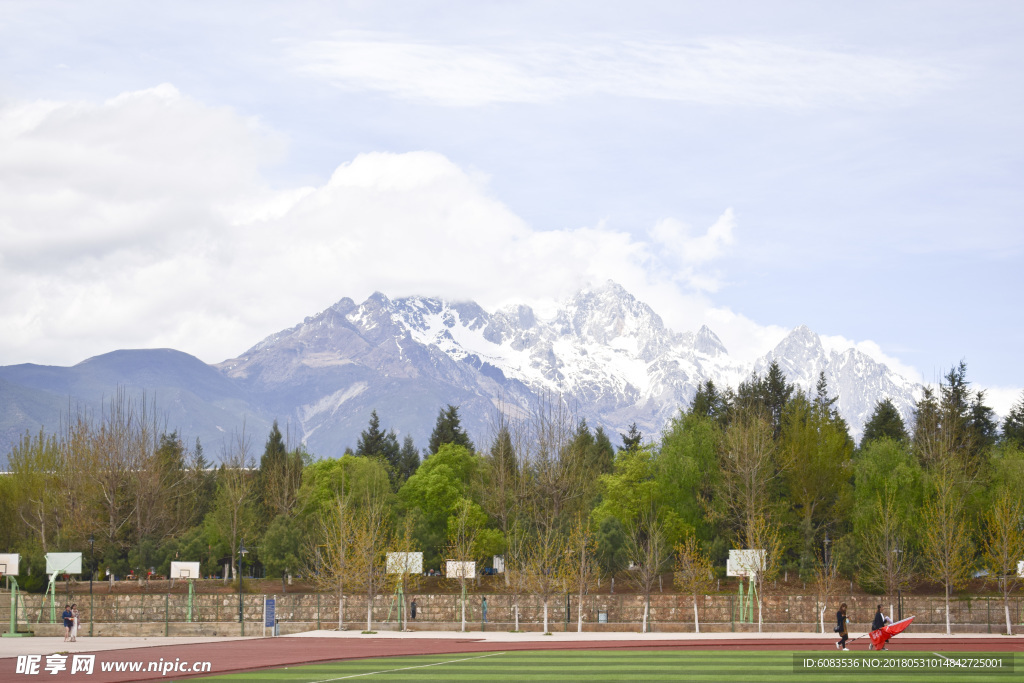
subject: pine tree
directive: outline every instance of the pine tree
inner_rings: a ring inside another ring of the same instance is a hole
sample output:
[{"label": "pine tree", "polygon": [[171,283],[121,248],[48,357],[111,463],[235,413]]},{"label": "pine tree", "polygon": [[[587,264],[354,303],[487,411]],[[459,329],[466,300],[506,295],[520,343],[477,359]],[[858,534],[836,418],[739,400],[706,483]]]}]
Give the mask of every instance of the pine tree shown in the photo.
[{"label": "pine tree", "polygon": [[781,434],[783,412],[794,391],[794,385],[786,382],[786,378],[777,362],[773,360],[766,374],[764,385],[767,406],[773,429],[773,436],[777,441]]},{"label": "pine tree", "polygon": [[355,453],[358,456],[383,456],[385,453],[386,434],[380,428],[380,422],[378,414],[373,410],[370,417],[368,429],[361,432],[357,445]]},{"label": "pine tree", "polygon": [[598,426],[594,433],[594,442],[592,446],[591,454],[588,457],[588,462],[594,469],[593,471],[599,474],[607,474],[612,472],[614,464],[614,460],[615,450],[607,434],[601,426]]},{"label": "pine tree", "polygon": [[708,417],[717,421],[721,420],[727,408],[725,398],[717,389],[713,381],[709,379],[703,384],[699,386],[692,402],[690,412],[692,414],[703,417]]},{"label": "pine tree", "polygon": [[903,419],[891,399],[885,398],[877,403],[873,412],[865,427],[860,446],[862,450],[869,442],[882,438],[889,438],[901,442],[905,442],[909,439]]},{"label": "pine tree", "polygon": [[998,436],[998,423],[994,412],[991,407],[985,405],[985,390],[979,390],[971,403],[968,426],[970,443],[976,455],[983,452],[996,443]]},{"label": "pine tree", "polygon": [[414,474],[420,463],[418,451],[415,446],[411,435],[406,435],[403,441],[402,447],[398,457],[397,470],[399,484],[401,484]]},{"label": "pine tree", "polygon": [[463,446],[472,452],[474,447],[467,434],[462,430],[458,413],[458,407],[450,404],[445,408],[440,410],[435,427],[431,435],[428,447],[428,455],[437,453],[441,446],[447,444],[453,444]]},{"label": "pine tree", "polygon": [[1004,420],[1002,428],[1001,443],[1014,444],[1019,448],[1024,449],[1024,393],[1023,391],[1020,398],[1012,408]]},{"label": "pine tree", "polygon": [[635,422],[633,422],[630,426],[628,433],[624,434],[620,433],[623,444],[620,448],[620,452],[636,451],[642,445],[642,433],[639,431]]}]

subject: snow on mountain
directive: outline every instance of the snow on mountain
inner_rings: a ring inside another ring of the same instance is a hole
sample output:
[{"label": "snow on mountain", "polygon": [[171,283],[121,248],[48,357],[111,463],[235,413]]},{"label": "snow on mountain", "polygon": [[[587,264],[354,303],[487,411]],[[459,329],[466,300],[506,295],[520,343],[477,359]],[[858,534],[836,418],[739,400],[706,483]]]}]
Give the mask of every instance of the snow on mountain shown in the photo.
[{"label": "snow on mountain", "polygon": [[890,398],[908,425],[912,420],[913,408],[920,389],[918,385],[891,371],[888,367],[855,348],[827,350],[818,335],[802,324],[793,330],[774,348],[753,364],[753,372],[763,375],[772,361],[776,361],[789,381],[809,394],[813,394],[820,374],[824,372],[830,395],[837,397],[837,407],[847,422],[855,438],[859,438],[879,399]]},{"label": "snow on mountain", "polygon": [[801,325],[753,365],[736,362],[711,328],[702,325],[696,333],[670,331],[656,312],[614,282],[580,291],[544,319],[526,305],[514,305],[489,313],[473,302],[453,302],[418,296],[391,299],[378,292],[359,305],[347,298],[297,326],[268,337],[240,357],[220,364],[221,371],[277,398],[277,410],[289,410],[305,436],[316,441],[345,433],[350,444],[374,408],[400,432],[424,434],[445,402],[461,405],[463,418],[475,438],[485,438],[497,406],[526,410],[543,395],[562,395],[581,416],[617,434],[635,421],[646,434],[655,435],[679,409],[688,405],[699,385],[711,378],[720,388],[734,387],[753,372],[762,373],[774,359],[793,383],[811,392],[822,370],[854,434],[858,436],[876,401],[887,396],[909,417],[915,386],[857,350],[826,351],[818,335]]}]

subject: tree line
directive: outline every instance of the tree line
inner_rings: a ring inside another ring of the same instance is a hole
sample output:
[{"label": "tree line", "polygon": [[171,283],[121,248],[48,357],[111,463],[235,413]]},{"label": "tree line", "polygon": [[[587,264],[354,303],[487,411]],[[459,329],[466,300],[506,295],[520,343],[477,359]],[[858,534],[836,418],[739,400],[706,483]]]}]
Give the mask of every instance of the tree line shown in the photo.
[{"label": "tree line", "polygon": [[401,442],[373,410],[355,448],[339,458],[321,459],[291,444],[275,422],[259,455],[244,428],[223,443],[219,466],[212,465],[198,440],[192,445],[160,422],[156,406],[118,391],[96,415],[79,410],[55,433],[26,434],[9,454],[9,474],[0,478],[0,548],[22,553],[22,585],[42,589],[43,554],[52,551],[82,551],[88,571],[121,574],[152,567],[165,576],[172,560],[199,561],[204,575],[235,572],[243,542],[248,565],[259,565],[268,576],[303,575],[325,591],[346,595],[414,588],[418,578],[405,568],[387,574],[386,553],[422,551],[425,568],[441,568],[446,560],[490,565],[492,556],[503,557],[505,591],[539,597],[545,607],[556,594],[591,592],[603,576],[627,577],[647,599],[664,573],[673,572],[677,588],[697,600],[714,572],[722,576],[730,548],[762,549],[761,561],[750,570],[761,602],[780,571],[797,575],[824,596],[833,595],[840,580],[853,580],[866,590],[890,597],[923,581],[940,587],[948,599],[979,571],[992,578],[1005,599],[1018,587],[1017,564],[1024,554],[1024,395],[1000,424],[981,391],[972,391],[964,362],[953,366],[934,391],[926,388],[908,425],[889,399],[878,402],[859,443],[855,443],[822,374],[813,393],[794,387],[774,362],[765,373],[722,391],[709,380],[657,436],[645,437],[634,426],[615,443],[601,427],[594,429],[558,396],[546,396],[528,410],[499,408],[485,443],[474,444],[462,428],[457,406],[444,406],[422,457],[410,436]]}]

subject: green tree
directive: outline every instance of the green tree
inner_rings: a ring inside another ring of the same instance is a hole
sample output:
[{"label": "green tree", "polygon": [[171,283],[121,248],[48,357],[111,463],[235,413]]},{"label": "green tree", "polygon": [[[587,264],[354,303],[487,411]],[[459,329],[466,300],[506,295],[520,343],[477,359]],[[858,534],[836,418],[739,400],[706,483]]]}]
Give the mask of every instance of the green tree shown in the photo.
[{"label": "green tree", "polygon": [[902,417],[890,398],[886,398],[876,403],[875,409],[865,426],[860,445],[862,449],[870,442],[883,438],[888,438],[898,441],[908,441],[909,437]]},{"label": "green tree", "polygon": [[1021,396],[1011,409],[1005,418],[1002,427],[1001,443],[1014,443],[1017,448],[1024,449],[1024,391]]},{"label": "green tree", "polygon": [[709,379],[697,388],[689,413],[697,416],[709,418],[719,422],[723,420],[728,410],[728,403],[726,397],[718,391],[713,381]]},{"label": "green tree", "polygon": [[436,424],[429,441],[428,454],[436,454],[443,445],[450,444],[461,446],[471,452],[475,449],[473,444],[464,430],[462,429],[458,412],[458,407],[450,404],[439,412]]},{"label": "green tree", "polygon": [[779,451],[788,498],[799,519],[803,545],[800,554],[801,574],[808,579],[813,568],[817,540],[824,531],[835,528],[843,517],[841,505],[848,496],[848,484],[852,470],[853,443],[846,431],[845,422],[833,411],[824,386],[819,385],[818,397],[812,403],[800,392],[791,400],[786,409]]},{"label": "green tree", "polygon": [[299,488],[301,484],[304,459],[302,450],[289,451],[275,419],[265,446],[257,476],[257,485],[265,519],[271,519],[280,515],[291,515],[297,503]]},{"label": "green tree", "polygon": [[642,441],[642,434],[637,427],[636,423],[634,421],[629,428],[628,433],[620,435],[623,445],[619,448],[620,452],[627,451],[634,451],[641,447]]},{"label": "green tree", "polygon": [[274,518],[264,535],[260,550],[260,558],[264,565],[268,577],[282,577],[282,591],[287,593],[287,585],[286,578],[288,574],[298,571],[303,565],[302,550],[306,544],[305,535],[305,526],[298,524],[294,518],[282,514]]},{"label": "green tree", "polygon": [[415,473],[420,463],[420,458],[419,453],[415,446],[411,435],[405,435],[402,447],[399,453],[396,468],[398,475],[398,484],[399,486]]},{"label": "green tree", "polygon": [[471,486],[480,472],[482,463],[480,458],[463,446],[454,444],[443,444],[435,454],[425,460],[416,472],[405,483],[398,492],[398,497],[406,511],[419,509],[421,515],[416,537],[424,552],[424,560],[428,566],[438,566],[442,558],[440,554],[446,543],[448,519],[460,500],[469,497]]}]

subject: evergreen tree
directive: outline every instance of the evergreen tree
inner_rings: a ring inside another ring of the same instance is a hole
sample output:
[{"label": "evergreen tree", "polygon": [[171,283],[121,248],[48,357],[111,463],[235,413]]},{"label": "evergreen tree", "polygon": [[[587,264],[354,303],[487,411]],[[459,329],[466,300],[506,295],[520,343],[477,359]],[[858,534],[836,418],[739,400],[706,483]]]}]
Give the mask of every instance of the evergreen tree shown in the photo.
[{"label": "evergreen tree", "polygon": [[598,426],[594,433],[594,440],[591,452],[588,458],[588,462],[595,473],[606,474],[610,473],[613,469],[615,450],[607,434],[601,426]]},{"label": "evergreen tree", "polygon": [[718,391],[713,381],[709,379],[698,388],[691,405],[690,413],[702,417],[708,417],[720,422],[727,410],[725,396]]},{"label": "evergreen tree", "polygon": [[969,421],[969,437],[971,445],[976,455],[986,450],[997,442],[998,435],[998,423],[994,412],[991,407],[985,405],[985,390],[979,390],[971,403]]},{"label": "evergreen tree", "polygon": [[925,386],[923,390],[922,398],[916,403],[914,411],[914,426],[913,441],[918,458],[922,463],[927,460],[926,453],[927,444],[937,436],[941,424],[938,401],[931,387]]},{"label": "evergreen tree", "polygon": [[624,434],[620,433],[623,444],[620,448],[620,452],[627,451],[635,451],[642,445],[642,433],[639,431],[635,422],[633,422],[630,426],[628,433]]},{"label": "evergreen tree", "polygon": [[899,442],[905,442],[909,439],[903,419],[891,399],[885,398],[877,403],[874,410],[865,427],[860,446],[861,450],[872,441],[883,438],[889,438]]},{"label": "evergreen tree", "polygon": [[440,410],[435,427],[431,435],[428,448],[428,455],[437,453],[442,445],[451,444],[463,446],[470,452],[474,451],[474,446],[466,433],[462,430],[458,413],[458,407],[450,404],[445,408]]},{"label": "evergreen tree", "polygon": [[304,465],[302,452],[298,450],[289,452],[276,420],[275,420],[267,440],[257,476],[257,483],[260,500],[266,514],[264,520],[270,520],[279,515],[290,515],[296,503],[298,489],[301,483],[302,470]]},{"label": "evergreen tree", "polygon": [[1001,443],[1013,443],[1019,448],[1024,449],[1024,393],[1023,391],[1020,398],[1012,408],[1004,420],[1002,428]]},{"label": "evergreen tree", "polygon": [[786,378],[777,361],[773,360],[766,374],[764,385],[766,403],[773,428],[773,435],[776,440],[781,436],[783,412],[794,391],[794,385],[786,382]]},{"label": "evergreen tree", "polygon": [[398,457],[397,470],[399,484],[403,483],[418,469],[420,462],[419,453],[415,446],[411,435],[406,435],[403,441],[402,447]]}]

